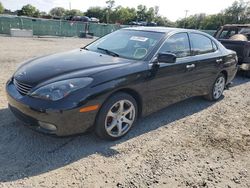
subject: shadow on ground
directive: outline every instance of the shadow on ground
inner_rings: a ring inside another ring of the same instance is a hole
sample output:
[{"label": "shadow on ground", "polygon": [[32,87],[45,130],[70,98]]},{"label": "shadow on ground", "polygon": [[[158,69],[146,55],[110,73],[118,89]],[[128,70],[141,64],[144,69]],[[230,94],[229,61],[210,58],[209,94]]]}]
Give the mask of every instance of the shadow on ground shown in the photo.
[{"label": "shadow on ground", "polygon": [[[103,156],[108,157],[118,154],[117,150],[111,148],[115,145],[126,141],[135,137],[139,136],[163,126],[168,126],[170,123],[203,110],[214,104],[205,100],[201,97],[195,97],[173,105],[166,108],[140,120],[130,133],[122,139],[114,142],[103,141],[97,138],[93,133],[65,138],[59,138],[41,134],[33,131],[27,128],[13,116],[8,109],[0,109],[0,182],[6,182],[20,179],[26,177],[30,177],[54,170],[81,159],[93,154],[98,153]],[[238,76],[234,81],[234,85],[240,85],[250,81],[250,79],[246,79]]]},{"label": "shadow on ground", "polygon": [[233,81],[232,87],[238,86],[244,84],[248,82],[250,82],[250,78],[246,77],[246,73],[243,71],[241,71],[237,73],[236,77]]}]

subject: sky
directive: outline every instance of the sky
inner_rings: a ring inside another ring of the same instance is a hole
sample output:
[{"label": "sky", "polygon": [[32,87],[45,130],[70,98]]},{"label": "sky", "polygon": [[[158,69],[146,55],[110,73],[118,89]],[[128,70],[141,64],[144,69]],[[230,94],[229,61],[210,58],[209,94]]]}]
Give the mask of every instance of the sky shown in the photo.
[{"label": "sky", "polygon": [[[159,9],[159,14],[166,17],[172,21],[176,21],[178,19],[185,17],[185,10],[188,10],[188,15],[192,15],[198,13],[202,13],[211,14],[218,13],[232,4],[236,0],[115,0],[115,6],[121,5],[125,7],[136,7],[140,4],[145,5],[149,7],[159,6],[160,10]],[[54,7],[60,6],[65,8],[69,10],[69,3],[72,9],[78,9],[82,11],[86,11],[89,7],[94,6],[99,6],[104,7],[106,0],[0,0],[5,8],[13,10],[21,9],[23,5],[31,4],[37,8],[41,11],[50,12],[48,11]]]}]

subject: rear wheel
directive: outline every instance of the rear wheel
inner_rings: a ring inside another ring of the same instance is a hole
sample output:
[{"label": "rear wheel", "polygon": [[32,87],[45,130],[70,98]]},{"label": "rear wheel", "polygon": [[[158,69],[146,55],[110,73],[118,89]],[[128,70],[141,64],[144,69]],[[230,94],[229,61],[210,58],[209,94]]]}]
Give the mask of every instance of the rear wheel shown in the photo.
[{"label": "rear wheel", "polygon": [[105,139],[114,140],[118,139],[122,137],[129,132],[132,127],[136,121],[138,112],[138,108],[135,99],[131,96],[125,93],[117,93],[105,102],[100,111],[96,121],[95,131],[98,136]]},{"label": "rear wheel", "polygon": [[225,75],[221,73],[220,73],[213,85],[211,89],[210,90],[209,94],[205,96],[205,98],[211,101],[216,101],[220,99],[222,97],[224,89],[225,89],[226,81]]}]

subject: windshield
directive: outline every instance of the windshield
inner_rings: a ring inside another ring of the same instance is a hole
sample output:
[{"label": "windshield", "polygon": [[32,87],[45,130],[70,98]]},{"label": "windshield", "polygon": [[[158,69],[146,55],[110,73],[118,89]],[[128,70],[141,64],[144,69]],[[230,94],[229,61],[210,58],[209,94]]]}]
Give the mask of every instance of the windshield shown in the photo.
[{"label": "windshield", "polygon": [[144,59],[160,40],[164,35],[163,33],[149,32],[144,31],[128,30],[119,30],[103,37],[89,45],[85,47],[85,49],[114,56],[137,60]]}]

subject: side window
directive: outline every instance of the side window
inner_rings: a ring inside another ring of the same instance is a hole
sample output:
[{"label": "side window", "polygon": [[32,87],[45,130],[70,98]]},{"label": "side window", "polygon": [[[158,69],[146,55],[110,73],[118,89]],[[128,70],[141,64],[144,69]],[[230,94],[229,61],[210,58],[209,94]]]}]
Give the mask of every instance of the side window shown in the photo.
[{"label": "side window", "polygon": [[226,29],[222,31],[219,37],[221,39],[228,39],[233,36],[233,35],[238,34],[238,30],[236,29]]},{"label": "side window", "polygon": [[177,33],[179,34],[175,34],[168,38],[161,48],[160,48],[159,52],[165,52],[174,53],[177,57],[178,58],[189,56],[191,55],[190,47],[189,43],[189,39],[187,33]]},{"label": "side window", "polygon": [[211,39],[201,34],[190,33],[192,34],[190,34],[190,38],[192,49],[193,55],[197,55],[209,53],[214,52],[215,50],[213,46],[212,41]]},{"label": "side window", "polygon": [[223,30],[219,36],[219,39],[225,39],[228,32],[227,30]]}]

